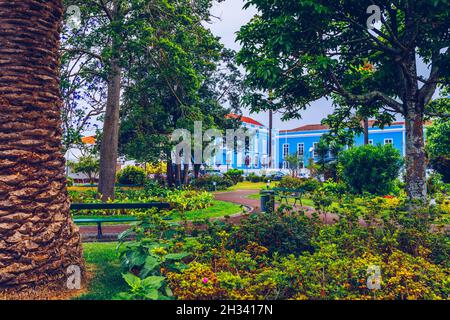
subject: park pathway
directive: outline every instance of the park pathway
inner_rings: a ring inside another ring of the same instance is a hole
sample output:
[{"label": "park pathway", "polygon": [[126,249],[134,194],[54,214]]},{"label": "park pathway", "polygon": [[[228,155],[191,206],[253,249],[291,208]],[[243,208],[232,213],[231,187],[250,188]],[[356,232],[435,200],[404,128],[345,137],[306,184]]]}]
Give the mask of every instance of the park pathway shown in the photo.
[{"label": "park pathway", "polygon": [[[228,192],[219,192],[215,193],[215,199],[221,201],[233,203],[245,206],[250,210],[245,213],[260,213],[260,200],[256,199],[249,199],[250,195],[258,194],[261,190],[239,190]],[[103,231],[104,237],[106,241],[115,240],[120,233],[128,229],[130,225],[103,225]],[[87,240],[95,240],[97,233],[97,226],[80,226],[80,232],[83,238]],[[331,224],[336,222],[338,218],[337,215],[327,213],[329,214],[320,215],[322,221],[327,224]],[[229,220],[229,222],[237,224],[246,216],[243,214],[233,215]],[[310,207],[302,207],[306,215],[311,217],[314,209]],[[276,203],[276,208],[279,208],[279,203]],[[300,210],[299,205],[295,209]]]},{"label": "park pathway", "polygon": [[236,190],[238,191],[225,192],[221,192],[215,193],[215,199],[221,201],[233,203],[242,205],[246,206],[250,208],[250,213],[260,213],[260,201],[256,199],[249,199],[248,197],[255,194],[259,194],[259,190]]},{"label": "park pathway", "polygon": [[[260,201],[256,199],[248,199],[247,197],[254,194],[258,194],[259,190],[237,190],[239,191],[215,193],[215,199],[220,201],[229,202],[237,204],[242,205],[248,208],[248,213],[260,213]],[[116,240],[118,235],[129,228],[129,225],[103,225],[102,228],[105,242],[106,241]],[[79,226],[80,232],[83,239],[90,241],[95,241],[97,234],[97,226]],[[244,214],[239,214],[230,217],[229,221],[232,223],[239,223],[242,218],[243,218]]]}]

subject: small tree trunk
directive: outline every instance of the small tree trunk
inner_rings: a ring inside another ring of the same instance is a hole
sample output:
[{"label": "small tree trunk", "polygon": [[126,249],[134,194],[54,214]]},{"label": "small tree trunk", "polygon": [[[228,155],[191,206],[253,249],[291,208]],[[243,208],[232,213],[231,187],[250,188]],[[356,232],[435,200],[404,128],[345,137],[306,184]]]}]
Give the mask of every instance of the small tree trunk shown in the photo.
[{"label": "small tree trunk", "polygon": [[102,200],[114,199],[114,192],[116,173],[116,169],[118,154],[119,123],[120,111],[121,72],[121,69],[117,62],[113,60],[111,67],[111,73],[108,80],[108,96],[103,131],[103,135],[100,153],[100,167],[98,191],[102,196]]},{"label": "small tree trunk", "polygon": [[189,164],[184,164],[184,170],[183,183],[185,186],[188,185],[189,181]]},{"label": "small tree trunk", "polygon": [[364,145],[368,145],[369,143],[369,120],[370,119],[366,118],[364,120]]},{"label": "small tree trunk", "polygon": [[423,115],[415,112],[410,111],[405,120],[406,130],[406,188],[407,194],[410,200],[419,200],[425,203],[427,199],[426,180],[426,158],[424,140]]},{"label": "small tree trunk", "polygon": [[167,162],[166,168],[166,176],[167,184],[169,188],[173,187],[173,173],[172,162],[170,158]]},{"label": "small tree trunk", "polygon": [[179,187],[181,186],[181,164],[176,164],[176,169],[175,173],[176,181],[176,186]]},{"label": "small tree trunk", "polygon": [[195,179],[198,179],[199,177],[201,165],[197,164],[194,164],[194,175]]}]

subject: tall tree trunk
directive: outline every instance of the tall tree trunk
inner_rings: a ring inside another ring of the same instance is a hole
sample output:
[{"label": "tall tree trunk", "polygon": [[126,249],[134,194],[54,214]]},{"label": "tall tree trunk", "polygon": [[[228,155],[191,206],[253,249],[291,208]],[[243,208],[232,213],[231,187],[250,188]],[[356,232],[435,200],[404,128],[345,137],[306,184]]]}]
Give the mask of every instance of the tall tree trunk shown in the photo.
[{"label": "tall tree trunk", "polygon": [[406,189],[408,197],[413,200],[416,199],[426,203],[427,198],[426,179],[426,159],[424,139],[423,118],[422,114],[410,111],[405,120],[406,132]]},{"label": "tall tree trunk", "polygon": [[70,214],[65,175],[65,160],[62,153],[61,122],[60,114],[62,105],[59,84],[59,59],[58,52],[60,24],[63,10],[61,0],[40,1],[36,0],[0,0],[0,291],[17,292],[17,290],[32,288],[34,294],[39,294],[42,288],[63,290],[67,282],[67,267],[74,265],[83,269],[82,251],[78,229],[73,223]]},{"label": "tall tree trunk", "polygon": [[[100,153],[100,166],[98,191],[102,196],[103,201],[115,198],[115,184],[118,153],[119,128],[120,124],[120,106],[121,88],[122,72],[119,61],[121,55],[120,44],[114,36],[111,45],[112,57],[110,64],[110,69],[108,77],[108,83],[107,102],[104,121],[102,143]],[[113,0],[112,19],[111,23],[115,23],[115,19],[119,19],[120,7],[120,0]]]},{"label": "tall tree trunk", "polygon": [[100,155],[100,166],[98,192],[102,195],[102,200],[114,199],[115,194],[114,193],[116,174],[116,170],[118,155],[119,124],[120,112],[121,71],[121,69],[117,61],[113,60],[111,64],[111,73],[108,80],[108,95],[103,130],[103,134]]}]

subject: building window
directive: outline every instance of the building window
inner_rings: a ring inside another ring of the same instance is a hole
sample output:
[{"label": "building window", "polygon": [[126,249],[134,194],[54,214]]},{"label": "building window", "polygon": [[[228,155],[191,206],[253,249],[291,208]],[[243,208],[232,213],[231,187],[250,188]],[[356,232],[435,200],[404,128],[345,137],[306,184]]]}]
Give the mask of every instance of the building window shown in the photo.
[{"label": "building window", "polygon": [[389,138],[390,139],[384,139],[384,144],[386,145],[391,144],[389,145],[393,145],[393,139]]},{"label": "building window", "polygon": [[369,145],[373,145],[374,143],[373,139],[369,139]]},{"label": "building window", "polygon": [[313,157],[317,157],[318,155],[317,151],[319,144],[319,142],[314,142],[313,145]]},{"label": "building window", "polygon": [[289,154],[289,144],[283,144],[283,158],[286,158]]},{"label": "building window", "polygon": [[304,143],[299,143],[297,146],[297,154],[298,158],[303,158],[304,156]]}]

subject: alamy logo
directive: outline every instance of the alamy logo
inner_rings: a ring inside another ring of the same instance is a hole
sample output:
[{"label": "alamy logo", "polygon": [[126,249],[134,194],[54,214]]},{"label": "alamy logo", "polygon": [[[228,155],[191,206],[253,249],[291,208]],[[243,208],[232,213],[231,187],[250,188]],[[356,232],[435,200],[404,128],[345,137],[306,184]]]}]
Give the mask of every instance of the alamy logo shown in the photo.
[{"label": "alamy logo", "polygon": [[367,270],[367,276],[368,274],[367,283],[367,288],[371,290],[380,290],[381,288],[381,270],[379,266],[375,265],[370,265]]},{"label": "alamy logo", "polygon": [[367,28],[370,30],[372,30],[376,28],[376,23],[377,25],[380,21],[381,23],[381,10],[379,6],[375,5],[372,5],[367,8],[367,14],[371,14],[371,15],[367,20]]},{"label": "alamy logo", "polygon": [[67,276],[68,276],[66,285],[69,290],[77,290],[81,289],[81,268],[76,265],[72,265],[67,268]]},{"label": "alamy logo", "polygon": [[76,29],[80,28],[81,24],[81,11],[79,7],[75,5],[72,5],[67,8],[67,12],[69,15],[67,22],[67,24],[70,28],[75,29]]},{"label": "alamy logo", "polygon": [[227,156],[235,153],[237,164],[241,165],[245,163],[247,157],[246,152],[250,150],[253,146],[258,144],[257,134],[256,130],[240,128],[241,129],[227,129],[225,135],[219,129],[209,129],[203,132],[202,122],[195,122],[193,135],[188,129],[178,129],[173,132],[171,136],[171,142],[176,144],[172,151],[172,160],[174,164],[183,164],[191,163],[199,165],[209,162],[217,155],[226,150]]}]

